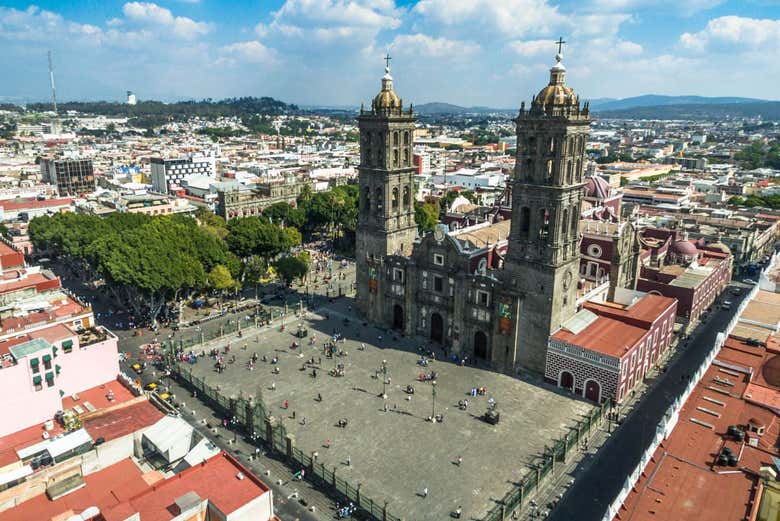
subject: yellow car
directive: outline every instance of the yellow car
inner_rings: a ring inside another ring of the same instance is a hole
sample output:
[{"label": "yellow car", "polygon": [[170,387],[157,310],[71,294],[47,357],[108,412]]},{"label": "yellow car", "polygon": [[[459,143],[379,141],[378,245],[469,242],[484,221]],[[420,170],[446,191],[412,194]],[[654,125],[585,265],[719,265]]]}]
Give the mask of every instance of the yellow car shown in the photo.
[{"label": "yellow car", "polygon": [[154,391],[157,387],[158,385],[155,383],[150,383],[146,385],[146,389],[150,391]]},{"label": "yellow car", "polygon": [[143,370],[142,366],[138,363],[132,365],[132,368],[136,373],[140,374],[144,371]]},{"label": "yellow car", "polygon": [[169,400],[170,396],[168,393],[163,393],[159,394],[159,396],[162,400],[167,401]]}]

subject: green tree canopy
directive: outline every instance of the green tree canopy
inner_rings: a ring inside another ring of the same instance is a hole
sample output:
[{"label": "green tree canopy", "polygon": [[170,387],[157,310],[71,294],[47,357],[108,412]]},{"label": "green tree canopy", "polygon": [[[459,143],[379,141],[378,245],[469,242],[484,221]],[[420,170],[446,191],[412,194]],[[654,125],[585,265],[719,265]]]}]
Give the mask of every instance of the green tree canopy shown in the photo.
[{"label": "green tree canopy", "polygon": [[275,262],[274,266],[279,276],[285,283],[289,287],[295,279],[303,279],[307,274],[309,269],[308,254],[305,256],[301,255],[295,256],[288,256],[282,257]]}]

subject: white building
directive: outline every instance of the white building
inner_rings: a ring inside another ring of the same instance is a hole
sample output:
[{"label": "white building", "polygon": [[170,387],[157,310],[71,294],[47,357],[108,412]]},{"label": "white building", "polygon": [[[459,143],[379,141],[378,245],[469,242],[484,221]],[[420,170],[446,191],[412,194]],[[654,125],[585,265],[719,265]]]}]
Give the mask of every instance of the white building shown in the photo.
[{"label": "white building", "polygon": [[150,167],[152,187],[155,192],[167,194],[174,188],[182,187],[188,179],[195,176],[216,178],[216,174],[215,157],[198,157],[192,156],[187,158],[175,159],[152,158],[150,161]]}]

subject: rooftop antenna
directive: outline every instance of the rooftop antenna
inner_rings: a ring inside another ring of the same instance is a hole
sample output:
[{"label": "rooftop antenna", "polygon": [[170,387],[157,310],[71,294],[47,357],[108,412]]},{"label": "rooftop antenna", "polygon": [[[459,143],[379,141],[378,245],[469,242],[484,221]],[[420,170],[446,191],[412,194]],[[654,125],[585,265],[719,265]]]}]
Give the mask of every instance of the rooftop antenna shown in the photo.
[{"label": "rooftop antenna", "polygon": [[53,109],[56,117],[58,111],[57,107],[56,94],[52,57],[52,52],[50,49],[48,52],[48,64],[52,94]]}]

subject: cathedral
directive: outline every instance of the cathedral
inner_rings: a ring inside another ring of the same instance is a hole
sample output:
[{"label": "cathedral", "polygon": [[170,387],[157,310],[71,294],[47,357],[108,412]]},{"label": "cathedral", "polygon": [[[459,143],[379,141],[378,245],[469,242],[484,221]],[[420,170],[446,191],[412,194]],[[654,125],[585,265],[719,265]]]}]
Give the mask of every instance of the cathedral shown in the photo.
[{"label": "cathedral", "polygon": [[543,374],[549,336],[577,312],[577,292],[581,281],[580,218],[586,194],[584,176],[586,142],[590,124],[589,109],[566,83],[560,48],[548,84],[534,97],[529,107],[522,103],[516,120],[517,148],[515,169],[510,181],[512,210],[498,208],[486,221],[460,229],[440,224],[433,233],[419,237],[414,218],[414,187],[413,140],[415,115],[411,106],[406,107],[393,88],[393,79],[387,66],[380,90],[368,109],[361,107],[358,123],[360,132],[359,211],[356,238],[357,272],[357,308],[369,322],[397,329],[408,335],[420,335],[444,346],[452,353],[486,361],[494,370],[513,373],[520,369]]}]

